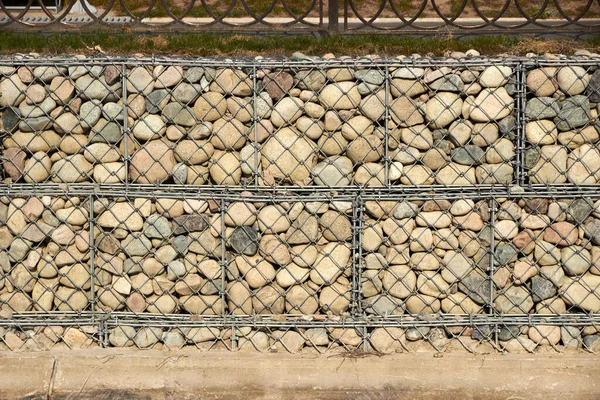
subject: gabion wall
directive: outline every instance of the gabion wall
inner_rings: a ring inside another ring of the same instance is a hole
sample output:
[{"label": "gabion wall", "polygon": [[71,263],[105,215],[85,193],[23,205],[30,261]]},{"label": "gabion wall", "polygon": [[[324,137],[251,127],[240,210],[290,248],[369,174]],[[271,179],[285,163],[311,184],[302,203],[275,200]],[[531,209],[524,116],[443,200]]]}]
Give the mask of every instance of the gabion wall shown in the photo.
[{"label": "gabion wall", "polygon": [[0,98],[2,129],[0,228],[0,348],[9,350],[101,346],[178,349],[184,346],[217,349],[302,352],[464,350],[474,352],[600,349],[600,121],[600,60],[478,59],[367,59],[246,60],[14,59],[0,61]]}]

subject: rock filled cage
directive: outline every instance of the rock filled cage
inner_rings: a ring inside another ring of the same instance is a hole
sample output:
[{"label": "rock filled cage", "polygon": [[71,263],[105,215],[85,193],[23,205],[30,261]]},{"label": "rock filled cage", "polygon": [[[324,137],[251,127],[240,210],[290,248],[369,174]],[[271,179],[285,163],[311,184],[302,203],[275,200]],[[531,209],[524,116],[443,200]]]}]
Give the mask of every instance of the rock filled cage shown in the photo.
[{"label": "rock filled cage", "polygon": [[600,59],[378,59],[226,60],[211,59],[21,58],[0,60],[0,96],[2,140],[0,223],[0,347],[5,350],[93,347],[184,348],[303,352],[499,351],[596,350],[600,347],[600,121]]}]

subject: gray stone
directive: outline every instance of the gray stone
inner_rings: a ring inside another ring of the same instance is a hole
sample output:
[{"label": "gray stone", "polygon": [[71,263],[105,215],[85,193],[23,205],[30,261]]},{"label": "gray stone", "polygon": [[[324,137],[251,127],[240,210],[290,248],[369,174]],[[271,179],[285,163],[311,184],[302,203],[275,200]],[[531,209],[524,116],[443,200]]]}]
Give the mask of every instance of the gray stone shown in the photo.
[{"label": "gray stone", "polygon": [[407,201],[403,201],[398,204],[394,212],[394,218],[399,219],[412,218],[416,216],[418,212],[418,207],[412,203]]},{"label": "gray stone", "polygon": [[50,117],[44,116],[43,117],[31,118],[27,118],[22,120],[19,124],[19,130],[26,132],[35,132],[44,131],[52,125],[53,120]]},{"label": "gray stone", "polygon": [[538,147],[534,147],[536,148],[527,149],[525,152],[525,156],[524,163],[526,168],[534,168],[540,159],[541,155],[540,151]]},{"label": "gray stone", "polygon": [[184,74],[184,80],[190,83],[195,83],[200,81],[204,77],[210,81],[214,80],[216,73],[215,68],[205,67],[192,67],[187,70]]},{"label": "gray stone", "polygon": [[564,346],[570,348],[578,348],[581,342],[581,334],[579,328],[575,326],[561,326],[561,339]]},{"label": "gray stone", "polygon": [[172,227],[174,235],[186,234],[192,232],[200,232],[205,230],[209,225],[210,221],[210,217],[202,214],[188,214],[173,218],[173,227]]},{"label": "gray stone", "polygon": [[488,304],[491,299],[491,287],[489,278],[484,277],[477,273],[472,273],[462,278],[459,282],[459,289],[469,297],[476,303],[480,305]]},{"label": "gray stone", "polygon": [[364,299],[364,308],[367,314],[374,314],[378,316],[393,315],[399,315],[404,314],[404,310],[402,306],[402,301],[391,296],[387,295],[379,295],[371,297]]},{"label": "gray stone", "polygon": [[167,218],[159,214],[151,214],[146,220],[144,224],[143,231],[145,236],[149,238],[154,238],[166,240],[172,235],[172,231],[171,226]]},{"label": "gray stone", "polygon": [[124,240],[122,246],[124,251],[127,255],[131,257],[136,256],[145,256],[150,253],[152,248],[152,244],[150,240],[145,236],[141,235],[138,233],[130,233],[128,237]]},{"label": "gray stone", "polygon": [[586,93],[589,98],[590,102],[600,103],[600,69],[598,69],[593,73],[588,85]]},{"label": "gray stone", "polygon": [[355,73],[355,77],[356,79],[367,83],[373,85],[382,85],[384,81],[384,74],[381,70],[375,69],[366,69],[362,70],[357,70]]},{"label": "gray stone", "polygon": [[112,99],[120,93],[120,85],[116,85],[112,87],[107,84],[103,77],[98,79],[94,78],[89,75],[85,75],[75,80],[75,86],[80,93],[82,93],[82,97],[86,99],[90,99],[102,100],[110,98]]},{"label": "gray stone", "polygon": [[167,119],[167,122],[172,124],[184,126],[188,127],[196,125],[197,121],[195,117],[192,109],[188,106],[177,103],[168,103],[162,110],[162,116]]},{"label": "gray stone", "polygon": [[582,127],[590,123],[591,117],[589,100],[584,96],[579,95],[568,98],[561,102],[561,109],[554,121],[559,131],[565,131],[572,130],[579,127]]},{"label": "gray stone", "polygon": [[498,122],[498,126],[501,136],[505,137],[509,139],[515,139],[516,120],[515,116],[511,115],[499,121]]},{"label": "gray stone", "polygon": [[146,96],[146,111],[151,114],[155,114],[160,112],[167,104],[170,98],[169,90],[163,89],[159,89],[161,90],[156,90],[152,92]]},{"label": "gray stone", "polygon": [[175,183],[181,185],[186,184],[188,173],[188,166],[183,163],[177,163],[173,169],[172,175]]},{"label": "gray stone", "polygon": [[510,325],[503,325],[500,329],[498,335],[498,340],[503,341],[508,341],[516,338],[523,333],[524,329],[518,326]]},{"label": "gray stone", "polygon": [[173,101],[182,104],[188,104],[194,102],[198,96],[202,93],[202,88],[200,85],[196,85],[185,83],[181,83],[173,90],[172,95]]},{"label": "gray stone", "polygon": [[584,198],[580,198],[572,201],[569,205],[567,218],[571,219],[578,224],[584,223],[587,218],[592,212],[594,209],[593,205],[589,201]]},{"label": "gray stone", "polygon": [[451,155],[452,161],[462,165],[478,165],[482,163],[485,158],[485,154],[484,150],[477,146],[473,145],[466,145],[452,150]]},{"label": "gray stone", "polygon": [[506,243],[499,243],[496,247],[494,252],[495,260],[498,265],[506,265],[517,260],[517,251],[512,244]]},{"label": "gray stone", "polygon": [[100,101],[96,100],[93,100],[88,102],[82,103],[79,110],[79,115],[81,122],[81,124],[84,129],[88,129],[95,125],[99,120],[102,114],[102,105]]},{"label": "gray stone", "polygon": [[459,75],[453,74],[448,74],[440,78],[429,84],[430,89],[437,91],[460,92],[464,89],[464,83],[461,79]]},{"label": "gray stone", "polygon": [[539,302],[546,299],[553,297],[557,294],[557,289],[551,281],[541,277],[532,277],[531,280],[531,287],[532,295],[534,302]]},{"label": "gray stone", "polygon": [[584,348],[590,351],[595,352],[599,352],[600,350],[600,334],[596,334],[594,335],[589,335],[584,337],[583,340],[583,344]]},{"label": "gray stone", "polygon": [[556,99],[548,97],[538,97],[531,99],[527,102],[525,111],[525,115],[528,119],[533,120],[547,119],[556,117],[560,112],[560,104]]},{"label": "gray stone", "polygon": [[471,339],[481,341],[486,341],[491,339],[493,333],[492,329],[490,325],[478,325],[473,328],[473,330],[471,334]]},{"label": "gray stone", "polygon": [[255,255],[258,250],[258,235],[256,231],[252,227],[248,226],[237,226],[233,231],[229,239],[229,244],[232,249],[239,254],[250,255]]},{"label": "gray stone", "polygon": [[94,127],[90,133],[89,138],[89,143],[107,143],[116,144],[120,142],[123,137],[123,133],[120,124],[113,121],[109,121],[103,120]]},{"label": "gray stone", "polygon": [[8,132],[11,133],[18,127],[21,117],[20,116],[20,112],[18,108],[11,107],[7,107],[2,113],[2,129]]},{"label": "gray stone", "polygon": [[587,237],[596,245],[600,245],[600,220],[595,219],[591,219],[585,224],[584,228],[584,232],[586,236]]},{"label": "gray stone", "polygon": [[179,235],[181,236],[176,236],[173,240],[172,245],[175,250],[181,255],[184,256],[188,253],[189,247],[189,240],[187,236]]}]

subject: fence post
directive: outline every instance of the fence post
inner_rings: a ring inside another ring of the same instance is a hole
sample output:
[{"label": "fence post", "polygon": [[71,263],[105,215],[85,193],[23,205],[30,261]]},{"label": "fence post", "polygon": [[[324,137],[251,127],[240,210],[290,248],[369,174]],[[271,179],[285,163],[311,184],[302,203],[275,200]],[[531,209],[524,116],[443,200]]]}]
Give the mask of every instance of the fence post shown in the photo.
[{"label": "fence post", "polygon": [[339,8],[339,0],[328,0],[328,31],[330,35],[336,35],[340,32],[338,30]]}]

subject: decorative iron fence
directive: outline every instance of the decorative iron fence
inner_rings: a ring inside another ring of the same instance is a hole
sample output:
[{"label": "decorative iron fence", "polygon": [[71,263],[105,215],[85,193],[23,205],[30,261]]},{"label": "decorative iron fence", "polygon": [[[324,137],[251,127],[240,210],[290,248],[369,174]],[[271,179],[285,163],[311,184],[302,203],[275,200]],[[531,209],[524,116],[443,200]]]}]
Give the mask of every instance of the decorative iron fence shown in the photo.
[{"label": "decorative iron fence", "polygon": [[112,0],[87,2],[82,0],[58,3],[52,7],[41,0],[24,2],[17,4],[8,0],[0,1],[0,26],[15,29],[35,29],[56,27],[80,29],[85,27],[142,29],[160,31],[181,29],[206,31],[251,32],[307,32],[318,31],[336,34],[379,32],[414,33],[467,32],[546,33],[549,28],[554,32],[575,33],[594,33],[599,28],[600,4],[593,0],[545,0],[541,2],[530,2],[522,0],[505,0],[501,2],[484,3],[474,0],[455,0],[448,2],[436,0],[408,0],[404,1],[382,0],[333,0],[273,1],[235,0],[228,2],[205,1],[175,2],[168,0],[154,1],[143,4]]},{"label": "decorative iron fence", "polygon": [[16,350],[59,347],[120,346],[307,352],[462,350],[473,352],[587,349],[597,352],[600,341],[600,269],[599,60],[471,59],[306,60],[84,59],[11,59],[1,60],[2,182],[0,186],[0,348]]}]

